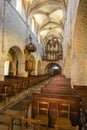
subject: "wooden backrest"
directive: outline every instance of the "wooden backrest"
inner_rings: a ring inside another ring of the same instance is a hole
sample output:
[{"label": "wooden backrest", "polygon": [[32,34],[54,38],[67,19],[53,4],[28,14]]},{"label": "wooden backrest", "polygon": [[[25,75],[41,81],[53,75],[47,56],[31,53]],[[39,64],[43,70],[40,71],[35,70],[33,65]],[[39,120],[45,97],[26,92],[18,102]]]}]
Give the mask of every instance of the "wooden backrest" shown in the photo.
[{"label": "wooden backrest", "polygon": [[0,112],[0,124],[8,127],[8,130],[10,130],[12,127],[12,120],[13,118],[11,114],[3,113]]},{"label": "wooden backrest", "polygon": [[86,99],[87,95],[87,86],[74,85],[73,84],[73,88],[79,96],[83,98],[84,96]]},{"label": "wooden backrest", "polygon": [[66,103],[59,103],[58,105],[57,103],[57,108],[58,118],[63,117],[68,118],[69,120],[70,116],[70,104]]},{"label": "wooden backrest", "polygon": [[37,108],[38,116],[40,114],[44,114],[48,116],[49,106],[49,102],[43,101],[37,101]]},{"label": "wooden backrest", "polygon": [[4,90],[3,86],[4,85],[0,84],[0,92],[1,94]]},{"label": "wooden backrest", "polygon": [[55,94],[39,93],[33,93],[32,96],[32,118],[35,118],[37,114],[37,102],[39,101],[44,102],[42,101],[47,102],[49,102],[49,116],[48,114],[49,120],[49,126],[54,127],[57,116],[56,102],[57,104],[61,103],[65,103],[70,104],[70,119],[73,125],[78,125],[80,122],[80,102],[81,98],[79,96],[71,95]]},{"label": "wooden backrest", "polygon": [[74,95],[75,94],[72,88],[65,86],[50,86],[48,87],[42,87],[41,90],[42,93],[46,93],[59,94],[68,94],[71,95],[69,94]]}]

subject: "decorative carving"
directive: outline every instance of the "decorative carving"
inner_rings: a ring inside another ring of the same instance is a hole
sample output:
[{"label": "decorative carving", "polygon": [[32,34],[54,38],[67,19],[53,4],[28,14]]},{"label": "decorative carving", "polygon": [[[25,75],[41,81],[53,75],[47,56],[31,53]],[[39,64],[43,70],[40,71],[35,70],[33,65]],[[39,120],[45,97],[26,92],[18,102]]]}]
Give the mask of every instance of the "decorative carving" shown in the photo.
[{"label": "decorative carving", "polygon": [[30,34],[28,38],[27,37],[27,42],[28,42],[24,50],[25,53],[26,51],[30,53],[33,52],[37,51],[36,50],[36,47],[35,46],[32,42],[32,38]]},{"label": "decorative carving", "polygon": [[33,66],[33,62],[30,58],[29,60],[26,60],[25,63],[25,69],[26,71],[33,70],[34,70]]},{"label": "decorative carving", "polygon": [[61,59],[59,55],[62,54],[62,46],[58,41],[57,39],[51,39],[53,40],[49,40],[46,45],[45,47],[46,59],[46,60],[53,61],[59,60],[59,57]]}]

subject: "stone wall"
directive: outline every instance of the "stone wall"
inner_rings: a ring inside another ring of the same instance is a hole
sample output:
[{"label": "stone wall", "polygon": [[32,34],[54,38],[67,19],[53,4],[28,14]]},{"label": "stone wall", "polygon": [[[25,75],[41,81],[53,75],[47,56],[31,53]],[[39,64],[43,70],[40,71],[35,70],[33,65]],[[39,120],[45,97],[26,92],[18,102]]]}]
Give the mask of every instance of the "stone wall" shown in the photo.
[{"label": "stone wall", "polygon": [[[17,53],[18,55],[18,50],[16,50],[17,47],[17,49],[19,48],[20,51],[23,58],[24,54],[23,49],[25,45],[24,46],[25,32],[25,25],[23,20],[22,22],[22,20],[19,16],[7,1],[6,2],[5,10],[4,9],[4,0],[0,0],[0,53],[1,51],[0,60],[0,65],[1,63],[0,71],[1,69],[0,74],[0,80],[3,80],[4,78],[4,64],[7,59],[7,57],[9,53],[9,51],[10,49],[15,47],[15,51],[17,51]],[[24,64],[24,60],[20,59],[19,64],[21,61],[23,65]],[[25,73],[24,72],[23,68],[21,65],[20,68],[22,67],[23,72],[21,72],[19,69],[19,73]],[[5,14],[6,15],[3,15],[4,11],[5,11]],[[4,23],[3,25],[3,21],[4,19]],[[4,34],[3,32],[4,30]]]},{"label": "stone wall", "polygon": [[81,0],[79,4],[79,6],[76,20],[75,29],[74,37],[73,48],[72,64],[72,84],[78,84],[87,85],[87,0]]},{"label": "stone wall", "polygon": [[75,23],[77,12],[79,1],[79,0],[74,1],[70,0],[68,2],[67,13],[65,19],[65,29],[64,33],[63,48],[63,57],[64,67],[63,71],[64,75],[68,78],[71,78],[71,70],[72,62],[70,61],[72,61],[71,57],[72,59],[73,47],[73,37],[74,31]]},{"label": "stone wall", "polygon": [[[10,48],[11,49],[15,50],[15,54],[16,53],[18,57],[17,57],[19,61],[19,73],[18,71],[19,76],[23,76],[26,75],[25,69],[25,65],[23,64],[25,64],[24,53],[25,43],[26,45],[25,41],[26,35],[26,26],[25,22],[20,15],[16,12],[15,8],[6,1],[5,12],[5,17],[4,21],[5,19],[4,30],[4,37],[3,36],[3,18],[4,4],[4,0],[0,0],[0,51],[2,55],[3,58],[4,56],[3,61],[0,54],[0,62],[1,64],[0,71],[1,69],[0,74],[0,79],[1,81],[4,77],[4,63],[7,58],[7,56],[9,52]],[[31,33],[32,37],[32,42],[38,47],[38,42],[37,40],[32,33],[31,30],[28,29],[30,35]],[[3,45],[2,43],[2,39],[4,38],[4,40]],[[40,49],[40,53],[41,52],[41,48],[39,48],[37,49]],[[21,59],[20,57],[21,55]]]}]

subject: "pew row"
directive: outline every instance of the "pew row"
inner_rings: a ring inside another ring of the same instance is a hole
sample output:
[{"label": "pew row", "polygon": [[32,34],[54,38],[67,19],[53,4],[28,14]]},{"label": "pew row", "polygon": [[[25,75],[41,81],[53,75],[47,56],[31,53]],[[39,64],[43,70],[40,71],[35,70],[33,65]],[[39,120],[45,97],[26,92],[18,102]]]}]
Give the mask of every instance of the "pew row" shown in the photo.
[{"label": "pew row", "polygon": [[45,85],[47,86],[51,85],[52,87],[52,85],[55,86],[53,85],[59,86],[57,85],[62,86],[70,86],[72,84],[70,82],[61,80],[62,81],[55,81],[57,82],[53,81],[50,81],[49,84]]},{"label": "pew row", "polygon": [[85,130],[87,129],[87,85],[73,85],[73,87],[77,94],[82,98],[81,107],[81,115],[82,117],[81,116],[82,122],[82,126],[83,126]]},{"label": "pew row", "polygon": [[58,94],[66,94],[69,95],[67,94],[71,95],[75,95],[76,94],[74,90],[72,88],[65,86],[50,86],[48,87],[42,87],[41,89],[41,93],[45,93]]},{"label": "pew row", "polygon": [[55,126],[55,122],[57,117],[57,108],[56,104],[61,103],[59,102],[65,103],[69,103],[70,105],[70,119],[72,123],[73,126],[79,125],[80,127],[80,104],[81,98],[79,96],[71,95],[54,94],[40,93],[33,93],[32,96],[32,118],[36,118],[35,117],[37,114],[37,102],[40,101],[48,101],[49,103],[49,127],[53,127]]},{"label": "pew row", "polygon": [[82,97],[82,98],[87,97],[87,86],[74,85],[73,87],[77,94]]},{"label": "pew row", "polygon": [[5,77],[4,81],[0,81],[0,101],[3,101],[3,98],[6,102],[7,97],[9,102],[9,98],[12,96],[17,95],[22,91],[27,92],[27,89],[34,87],[36,87],[36,85],[44,81],[49,79],[49,76],[47,75],[41,75],[43,76],[38,76],[24,77]]}]

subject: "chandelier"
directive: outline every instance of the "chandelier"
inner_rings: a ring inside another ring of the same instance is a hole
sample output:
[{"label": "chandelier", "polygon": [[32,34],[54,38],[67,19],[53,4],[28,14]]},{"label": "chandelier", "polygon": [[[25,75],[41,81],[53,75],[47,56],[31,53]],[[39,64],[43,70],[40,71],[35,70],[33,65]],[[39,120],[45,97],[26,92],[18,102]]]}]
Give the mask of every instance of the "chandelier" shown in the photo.
[{"label": "chandelier", "polygon": [[28,51],[27,52],[29,53],[34,52],[36,51],[36,47],[35,46],[32,42],[32,38],[30,33],[29,36],[26,40],[27,44],[25,47],[24,52]]}]

